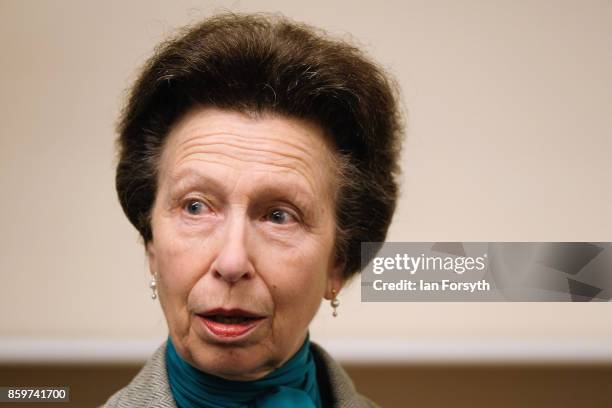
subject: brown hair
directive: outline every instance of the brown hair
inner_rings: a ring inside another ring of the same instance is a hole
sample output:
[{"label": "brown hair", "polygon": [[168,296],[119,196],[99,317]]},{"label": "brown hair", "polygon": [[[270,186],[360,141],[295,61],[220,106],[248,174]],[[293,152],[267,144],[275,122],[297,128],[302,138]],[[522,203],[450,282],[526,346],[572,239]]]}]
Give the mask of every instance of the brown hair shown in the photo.
[{"label": "brown hair", "polygon": [[157,171],[162,147],[171,127],[190,109],[199,105],[248,112],[269,112],[312,120],[321,125],[332,137],[341,166],[336,204],[336,260],[344,264],[344,277],[349,277],[360,270],[360,243],[370,241],[384,241],[396,204],[398,193],[397,176],[402,127],[398,110],[396,88],[387,75],[358,49],[344,41],[336,40],[316,29],[281,17],[259,14],[234,14],[226,13],[209,18],[159,46],[155,54],[146,64],[132,88],[118,125],[118,146],[119,158],[116,176],[116,187],[121,205],[130,222],[135,226],[146,243],[153,239],[150,216],[157,189]]}]

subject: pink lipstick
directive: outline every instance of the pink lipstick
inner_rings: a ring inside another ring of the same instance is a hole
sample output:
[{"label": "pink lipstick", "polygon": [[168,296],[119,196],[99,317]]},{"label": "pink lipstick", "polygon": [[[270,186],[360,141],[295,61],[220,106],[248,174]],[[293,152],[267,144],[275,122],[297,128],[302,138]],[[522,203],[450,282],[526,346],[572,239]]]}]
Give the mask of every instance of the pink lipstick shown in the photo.
[{"label": "pink lipstick", "polygon": [[218,337],[229,338],[234,338],[244,335],[255,328],[264,318],[264,317],[252,312],[239,309],[214,309],[198,315],[201,320],[209,331],[214,335]]}]

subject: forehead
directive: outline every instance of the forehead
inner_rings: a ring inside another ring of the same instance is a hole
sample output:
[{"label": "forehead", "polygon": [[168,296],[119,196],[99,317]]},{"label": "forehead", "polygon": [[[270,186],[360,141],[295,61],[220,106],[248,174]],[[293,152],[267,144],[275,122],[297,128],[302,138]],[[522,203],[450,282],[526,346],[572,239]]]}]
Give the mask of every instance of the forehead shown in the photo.
[{"label": "forehead", "polygon": [[[172,183],[177,183],[202,176],[209,178],[215,174],[227,176],[236,172],[246,172],[260,183],[266,180],[271,183],[287,182],[314,195],[332,192],[335,170],[333,150],[329,138],[320,126],[310,121],[271,114],[254,117],[238,112],[206,107],[193,110],[183,117],[171,130],[163,150],[160,163],[160,176],[166,178]],[[213,174],[207,174],[211,169]]]}]

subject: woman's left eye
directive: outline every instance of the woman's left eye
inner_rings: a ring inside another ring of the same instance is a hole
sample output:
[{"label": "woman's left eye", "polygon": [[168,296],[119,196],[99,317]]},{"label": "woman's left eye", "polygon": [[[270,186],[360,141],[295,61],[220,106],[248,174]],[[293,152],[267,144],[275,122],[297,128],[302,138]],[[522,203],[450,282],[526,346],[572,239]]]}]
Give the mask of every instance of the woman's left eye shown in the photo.
[{"label": "woman's left eye", "polygon": [[294,216],[290,213],[284,210],[280,209],[274,209],[267,214],[265,218],[267,220],[277,224],[285,224],[296,221]]}]

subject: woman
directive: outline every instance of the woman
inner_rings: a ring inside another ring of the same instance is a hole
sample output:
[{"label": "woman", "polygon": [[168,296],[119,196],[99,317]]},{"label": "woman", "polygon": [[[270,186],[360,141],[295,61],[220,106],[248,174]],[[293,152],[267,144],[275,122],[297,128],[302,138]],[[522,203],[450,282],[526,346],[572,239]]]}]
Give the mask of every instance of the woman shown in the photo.
[{"label": "woman", "polygon": [[160,47],[136,81],[119,124],[119,159],[116,181],[119,198],[126,215],[143,237],[152,278],[152,298],[159,298],[169,329],[168,341],[159,348],[132,382],[109,399],[106,407],[368,407],[376,405],[357,394],[347,374],[324,350],[309,340],[308,326],[324,298],[330,301],[335,316],[338,295],[345,282],[360,270],[360,242],[383,241],[395,207],[397,166],[401,129],[393,87],[380,69],[349,44],[331,39],[311,28],[275,16],[223,14],[207,20]]}]

